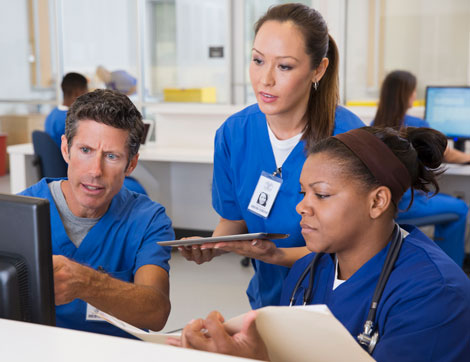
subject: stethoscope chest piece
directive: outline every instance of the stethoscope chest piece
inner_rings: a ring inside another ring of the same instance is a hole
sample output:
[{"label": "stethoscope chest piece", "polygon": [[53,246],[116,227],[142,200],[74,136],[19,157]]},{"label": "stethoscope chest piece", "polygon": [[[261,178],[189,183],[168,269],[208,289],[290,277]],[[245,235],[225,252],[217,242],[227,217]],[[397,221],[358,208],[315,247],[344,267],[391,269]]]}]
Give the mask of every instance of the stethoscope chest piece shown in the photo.
[{"label": "stethoscope chest piece", "polygon": [[374,327],[373,322],[369,320],[368,319],[365,323],[364,327],[364,331],[357,336],[357,339],[360,345],[364,347],[368,352],[370,354],[372,354],[373,350],[374,350],[376,345],[379,338],[379,334],[378,331],[374,332],[373,333]]}]

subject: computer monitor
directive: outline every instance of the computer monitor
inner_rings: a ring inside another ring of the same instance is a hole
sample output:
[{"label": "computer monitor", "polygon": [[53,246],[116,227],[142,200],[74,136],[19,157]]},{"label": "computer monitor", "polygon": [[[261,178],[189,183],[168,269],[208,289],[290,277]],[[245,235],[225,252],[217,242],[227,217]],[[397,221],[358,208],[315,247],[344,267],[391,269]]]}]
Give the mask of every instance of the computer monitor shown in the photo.
[{"label": "computer monitor", "polygon": [[465,152],[465,140],[470,139],[470,87],[464,86],[428,86],[426,90],[426,95],[425,118],[431,128],[438,130],[454,140],[454,147]]},{"label": "computer monitor", "polygon": [[55,325],[55,314],[53,280],[49,201],[44,199],[14,195],[0,194],[0,318],[11,319],[48,325]]}]

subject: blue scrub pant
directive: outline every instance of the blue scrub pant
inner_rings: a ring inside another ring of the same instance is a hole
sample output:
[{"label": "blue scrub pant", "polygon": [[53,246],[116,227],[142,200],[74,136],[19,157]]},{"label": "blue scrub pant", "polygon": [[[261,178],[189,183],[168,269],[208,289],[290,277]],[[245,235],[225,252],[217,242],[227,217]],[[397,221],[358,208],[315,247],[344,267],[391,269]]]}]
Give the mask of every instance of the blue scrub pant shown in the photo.
[{"label": "blue scrub pant", "polygon": [[[408,211],[399,212],[397,219],[398,224],[403,218],[413,218],[436,215],[444,213],[453,213],[459,216],[456,221],[435,225],[434,238],[436,242],[444,251],[448,255],[460,266],[462,266],[465,254],[465,232],[468,207],[464,201],[445,194],[438,194],[430,198],[421,192],[415,192],[413,204]],[[399,204],[399,210],[405,210],[411,199],[411,193],[409,189],[404,195]]]}]

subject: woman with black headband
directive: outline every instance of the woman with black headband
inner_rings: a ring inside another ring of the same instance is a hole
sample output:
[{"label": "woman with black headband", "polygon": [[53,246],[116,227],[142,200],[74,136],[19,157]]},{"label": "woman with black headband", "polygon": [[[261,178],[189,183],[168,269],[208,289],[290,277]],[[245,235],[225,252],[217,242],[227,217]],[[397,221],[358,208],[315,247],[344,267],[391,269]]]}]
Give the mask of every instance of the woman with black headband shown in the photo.
[{"label": "woman with black headband", "polygon": [[[313,146],[303,168],[300,180],[303,199],[297,206],[297,211],[301,216],[301,227],[307,246],[312,252],[295,263],[284,284],[281,299],[281,305],[325,304],[358,342],[378,361],[464,361],[470,358],[470,281],[457,265],[432,241],[413,226],[397,226],[394,221],[398,202],[407,188],[428,192],[431,184],[437,192],[438,186],[435,177],[446,147],[446,138],[439,132],[429,129],[408,128],[399,132],[389,128],[383,129],[366,127],[325,139]],[[224,331],[219,313],[213,311],[206,320],[196,320],[186,326],[183,335],[183,346],[263,359],[268,359],[266,349],[254,325],[256,310],[249,315],[241,332],[231,336]]]}]

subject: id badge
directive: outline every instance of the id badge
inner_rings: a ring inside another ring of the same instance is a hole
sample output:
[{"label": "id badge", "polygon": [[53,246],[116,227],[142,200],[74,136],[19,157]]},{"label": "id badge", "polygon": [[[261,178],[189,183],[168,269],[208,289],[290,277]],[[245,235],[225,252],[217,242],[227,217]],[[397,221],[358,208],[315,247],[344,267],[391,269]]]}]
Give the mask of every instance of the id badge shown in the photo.
[{"label": "id badge", "polygon": [[263,170],[260,177],[248,206],[248,210],[255,214],[264,218],[268,217],[276,198],[280,188],[283,181],[280,177],[275,176],[264,171]]},{"label": "id badge", "polygon": [[86,321],[96,321],[105,322],[105,320],[100,317],[99,317],[97,313],[101,311],[92,305],[88,303],[87,302],[86,315]]}]

